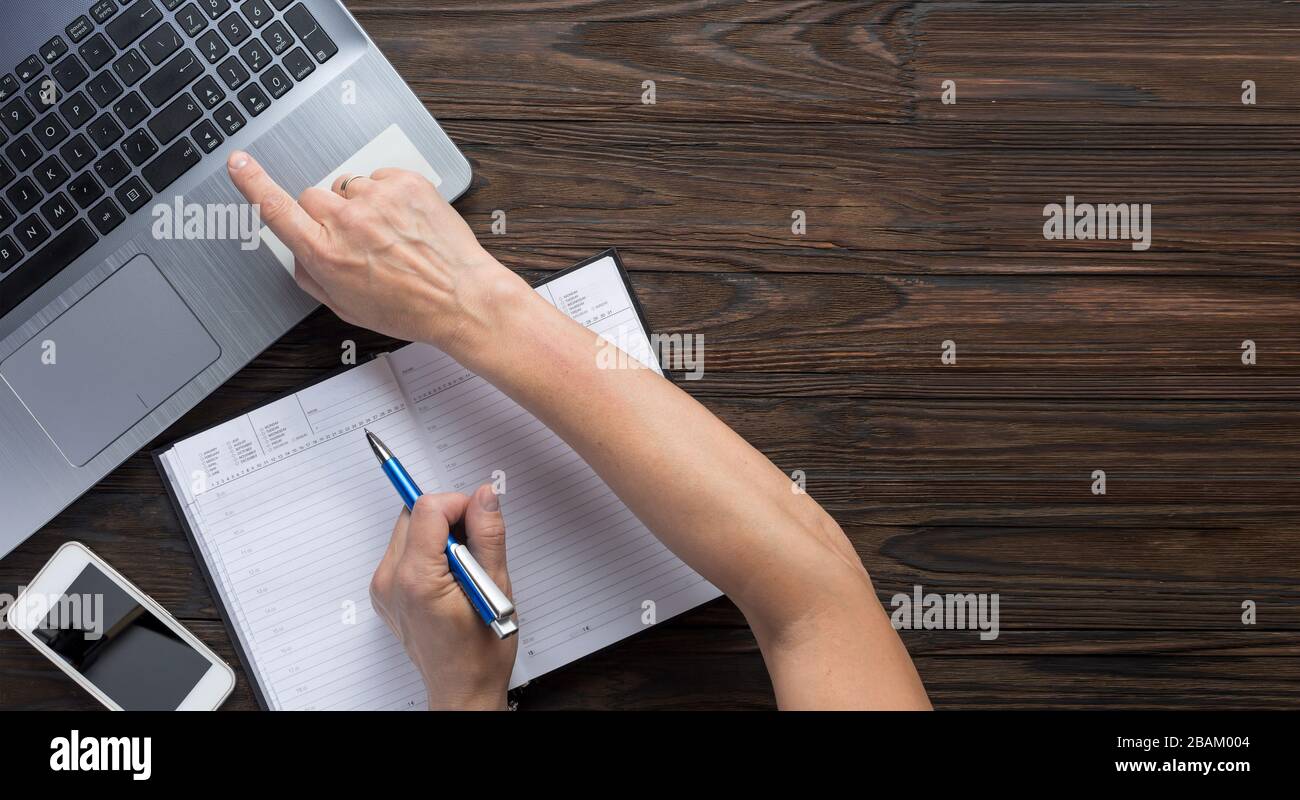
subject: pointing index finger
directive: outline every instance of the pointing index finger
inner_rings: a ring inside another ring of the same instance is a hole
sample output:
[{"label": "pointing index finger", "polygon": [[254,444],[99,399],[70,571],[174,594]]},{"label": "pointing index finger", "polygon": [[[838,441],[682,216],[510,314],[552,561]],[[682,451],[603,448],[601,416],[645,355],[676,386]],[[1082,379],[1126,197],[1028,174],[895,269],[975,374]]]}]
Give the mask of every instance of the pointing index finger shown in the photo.
[{"label": "pointing index finger", "polygon": [[303,209],[294,199],[271,178],[257,161],[244,151],[233,152],[228,162],[228,170],[235,185],[249,202],[259,206],[262,220],[296,256],[305,251],[307,247],[323,233],[323,227]]}]

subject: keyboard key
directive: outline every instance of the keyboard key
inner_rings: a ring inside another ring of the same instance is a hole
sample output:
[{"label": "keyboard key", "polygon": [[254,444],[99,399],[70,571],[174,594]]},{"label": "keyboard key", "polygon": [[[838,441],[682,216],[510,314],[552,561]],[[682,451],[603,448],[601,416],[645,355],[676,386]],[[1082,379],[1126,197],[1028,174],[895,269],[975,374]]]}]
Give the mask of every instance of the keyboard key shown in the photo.
[{"label": "keyboard key", "polygon": [[229,0],[199,0],[199,5],[211,19],[216,20],[228,11],[231,6]]},{"label": "keyboard key", "polygon": [[[0,294],[0,317],[10,312],[42,286],[93,246],[98,240],[94,232],[84,220],[77,220],[40,250],[32,254],[25,263],[11,273],[3,283],[4,292]],[[19,239],[23,238],[29,221],[41,226],[40,220],[31,216],[16,232]]]},{"label": "keyboard key", "polygon": [[77,171],[89,163],[96,153],[84,135],[78,134],[60,148],[59,154],[72,171]]},{"label": "keyboard key", "polygon": [[133,128],[142,122],[149,115],[149,108],[137,92],[132,92],[114,105],[114,111],[127,129]]},{"label": "keyboard key", "polygon": [[[12,168],[2,159],[0,159],[0,188],[6,186],[15,179],[16,174]],[[0,229],[7,227],[7,224],[0,224]]]},{"label": "keyboard key", "polygon": [[71,181],[68,186],[68,191],[72,198],[80,208],[87,209],[104,193],[104,189],[92,172],[87,171]]},{"label": "keyboard key", "polygon": [[7,235],[5,236],[0,236],[0,274],[4,274],[14,268],[22,258],[22,254],[13,238]]},{"label": "keyboard key", "polygon": [[[29,251],[35,250],[50,238],[50,232],[39,216],[33,214],[21,222],[14,231],[23,248]],[[3,287],[7,290],[11,288],[11,284],[5,283]]]},{"label": "keyboard key", "polygon": [[95,21],[100,24],[104,23],[116,13],[117,7],[113,0],[98,0],[92,7],[90,12]]},{"label": "keyboard key", "polygon": [[94,26],[86,15],[81,15],[66,27],[65,31],[73,43],[80,42],[94,30]]},{"label": "keyboard key", "polygon": [[105,113],[94,120],[87,128],[87,132],[98,148],[105,150],[121,138],[124,134],[124,130],[112,115]]},{"label": "keyboard key", "polygon": [[203,105],[208,109],[214,108],[224,100],[226,95],[217,82],[211,76],[205,76],[193,86],[195,94]]},{"label": "keyboard key", "polygon": [[111,187],[115,186],[131,173],[131,167],[117,151],[112,151],[96,163],[94,169],[99,178],[106,186]]},{"label": "keyboard key", "polygon": [[187,47],[175,56],[142,83],[141,90],[154,107],[160,107],[201,75],[204,69],[201,60]]},{"label": "keyboard key", "polygon": [[35,120],[35,116],[22,97],[15,97],[11,102],[0,109],[0,120],[11,133],[16,134],[20,132]]},{"label": "keyboard key", "polygon": [[35,168],[33,175],[46,193],[56,191],[70,178],[70,174],[57,157],[50,155]]},{"label": "keyboard key", "polygon": [[269,0],[276,9],[281,11],[294,0]]},{"label": "keyboard key", "polygon": [[247,0],[241,5],[241,10],[244,16],[254,28],[259,28],[271,21],[274,15],[272,11],[263,0]]},{"label": "keyboard key", "polygon": [[154,191],[160,192],[169,186],[188,170],[200,161],[201,156],[197,148],[186,138],[181,138],[161,155],[142,169],[142,174]]},{"label": "keyboard key", "polygon": [[81,127],[91,120],[96,112],[95,107],[83,92],[77,92],[60,104],[59,111],[71,129],[76,129]]},{"label": "keyboard key", "polygon": [[122,84],[118,82],[110,72],[105,71],[100,73],[87,84],[87,90],[98,107],[102,109],[106,107],[122,94],[124,90]]},{"label": "keyboard key", "polygon": [[274,65],[265,72],[259,80],[273,99],[279,99],[293,86],[292,82],[279,65]]},{"label": "keyboard key", "polygon": [[151,199],[152,195],[138,177],[132,177],[116,190],[116,196],[119,203],[126,208],[128,214],[136,212]]},{"label": "keyboard key", "polygon": [[240,55],[244,62],[254,73],[258,73],[272,62],[272,56],[263,43],[255,39],[250,41],[240,49]]},{"label": "keyboard key", "polygon": [[11,162],[18,171],[23,171],[34,164],[42,156],[42,151],[29,134],[22,134],[6,147],[5,152]]},{"label": "keyboard key", "polygon": [[68,52],[68,45],[62,36],[55,36],[42,46],[40,54],[47,64],[52,64]]},{"label": "keyboard key", "polygon": [[251,76],[236,56],[232,56],[216,68],[218,73],[229,89],[237,89],[249,80]]},{"label": "keyboard key", "polygon": [[111,199],[106,198],[90,211],[89,218],[101,235],[106,235],[122,223],[125,219],[125,215]]},{"label": "keyboard key", "polygon": [[30,177],[23,177],[6,191],[6,196],[17,211],[21,214],[31,210],[43,198],[43,194]]},{"label": "keyboard key", "polygon": [[148,74],[149,70],[146,60],[135,50],[130,50],[114,63],[114,71],[126,86],[133,86]]},{"label": "keyboard key", "polygon": [[0,231],[6,229],[17,220],[16,216],[4,203],[0,203]]},{"label": "keyboard key", "polygon": [[51,151],[71,134],[67,127],[56,114],[51,113],[40,120],[32,130],[37,140],[47,151]]},{"label": "keyboard key", "polygon": [[184,44],[179,32],[169,23],[165,22],[148,33],[140,42],[140,49],[150,62],[156,65],[160,64],[174,53]]},{"label": "keyboard key", "polygon": [[105,37],[101,34],[96,34],[79,46],[78,52],[92,70],[99,70],[113,58],[115,51]]},{"label": "keyboard key", "polygon": [[51,77],[46,77],[41,80],[27,87],[24,93],[30,106],[37,114],[46,112],[61,98],[58,84]]},{"label": "keyboard key", "polygon": [[191,2],[176,13],[176,21],[189,37],[194,37],[209,25],[209,21],[195,3]]},{"label": "keyboard key", "polygon": [[0,77],[0,101],[7,100],[17,92],[19,88],[19,82],[11,75],[7,73]]},{"label": "keyboard key", "polygon": [[131,5],[125,8],[122,14],[105,26],[106,33],[119,49],[125,49],[146,33],[163,19],[163,15],[151,0],[136,0]]},{"label": "keyboard key", "polygon": [[298,47],[283,56],[282,63],[295,80],[300,82],[315,70],[315,63],[302,47]]},{"label": "keyboard key", "polygon": [[245,126],[246,120],[233,103],[227,103],[214,113],[215,120],[227,136],[233,135]]},{"label": "keyboard key", "polygon": [[127,138],[123,144],[122,149],[134,165],[140,166],[157,152],[158,148],[145,130],[141,129]]},{"label": "keyboard key", "polygon": [[217,22],[217,30],[221,31],[224,36],[231,46],[237,46],[249,38],[252,32],[249,26],[238,13],[231,13]]},{"label": "keyboard key", "polygon": [[196,122],[203,114],[198,102],[188,93],[182,95],[160,111],[149,121],[148,126],[159,144],[166,145]]},{"label": "keyboard key", "polygon": [[37,55],[31,55],[22,61],[16,70],[20,82],[25,83],[29,82],[34,79],[42,73],[44,69],[44,63]]},{"label": "keyboard key", "polygon": [[224,139],[213,123],[209,120],[204,120],[191,131],[191,136],[202,151],[210,154],[221,145]]},{"label": "keyboard key", "polygon": [[76,218],[78,212],[72,202],[64,193],[60,192],[41,206],[41,213],[54,231],[60,229]]},{"label": "keyboard key", "polygon": [[238,92],[237,96],[246,111],[253,117],[260,115],[270,104],[270,100],[260,86],[256,84],[251,84]]},{"label": "keyboard key", "polygon": [[198,48],[200,52],[209,63],[216,64],[229,52],[229,48],[224,39],[215,31],[209,31],[198,39]]},{"label": "keyboard key", "polygon": [[293,35],[282,21],[275,21],[263,31],[261,38],[274,54],[280,55],[293,45],[295,41]]},{"label": "keyboard key", "polygon": [[52,75],[65,92],[72,91],[89,77],[89,72],[76,55],[69,55],[52,68]]}]

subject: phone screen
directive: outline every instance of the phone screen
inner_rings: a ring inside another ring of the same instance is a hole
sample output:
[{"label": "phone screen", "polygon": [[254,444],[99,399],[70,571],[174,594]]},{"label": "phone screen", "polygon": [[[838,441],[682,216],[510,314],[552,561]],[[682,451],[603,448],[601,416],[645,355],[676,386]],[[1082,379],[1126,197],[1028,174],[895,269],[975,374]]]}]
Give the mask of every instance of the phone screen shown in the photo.
[{"label": "phone screen", "polygon": [[208,660],[93,564],[87,565],[50,610],[33,634],[125,710],[175,710],[212,666]]}]

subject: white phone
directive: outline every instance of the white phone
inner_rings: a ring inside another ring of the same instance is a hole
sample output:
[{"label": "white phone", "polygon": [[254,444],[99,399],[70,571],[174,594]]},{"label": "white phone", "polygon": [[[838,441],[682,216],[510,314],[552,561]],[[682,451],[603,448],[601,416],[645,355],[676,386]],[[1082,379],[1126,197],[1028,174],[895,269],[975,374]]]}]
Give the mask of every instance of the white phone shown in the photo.
[{"label": "white phone", "polygon": [[16,599],[6,615],[6,623],[108,708],[115,710],[215,710],[227,699],[236,684],[233,670],[162,608],[86,547],[73,541],[62,546]]}]

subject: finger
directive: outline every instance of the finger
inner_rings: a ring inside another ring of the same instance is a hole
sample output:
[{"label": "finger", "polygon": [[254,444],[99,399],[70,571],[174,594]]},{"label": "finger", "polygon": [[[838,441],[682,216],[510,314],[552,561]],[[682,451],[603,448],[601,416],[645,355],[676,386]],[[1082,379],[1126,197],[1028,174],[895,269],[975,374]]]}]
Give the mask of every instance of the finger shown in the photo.
[{"label": "finger", "polygon": [[[345,173],[337,178],[332,184],[331,191],[335,196],[344,199],[352,199],[363,196],[374,188],[374,182],[365,176],[360,176],[349,173]],[[344,183],[348,185],[345,193],[344,189]]]},{"label": "finger", "polygon": [[298,202],[307,213],[323,225],[346,205],[344,199],[332,192],[316,187],[310,187],[301,194]]},{"label": "finger", "polygon": [[404,169],[389,167],[383,167],[371,173],[371,179],[375,181],[382,181],[397,177],[416,174]]},{"label": "finger", "polygon": [[462,518],[469,500],[463,494],[449,494],[423,495],[417,502],[412,512],[410,528],[408,533],[404,558],[418,558],[439,564],[445,570],[447,566],[445,551],[451,527]]},{"label": "finger", "polygon": [[372,580],[372,600],[378,603],[382,603],[389,587],[391,587],[397,563],[401,560],[409,530],[411,513],[403,506],[395,523],[393,532],[389,544]]},{"label": "finger", "polygon": [[322,226],[315,220],[269,176],[257,161],[243,151],[234,151],[228,161],[228,169],[235,185],[248,201],[259,207],[261,220],[295,253],[305,252],[323,231]]},{"label": "finger", "polygon": [[500,509],[500,498],[493,490],[492,486],[485,484],[474,493],[465,515],[466,543],[471,553],[483,568],[508,592],[508,577],[506,561],[506,530],[503,516]]}]

